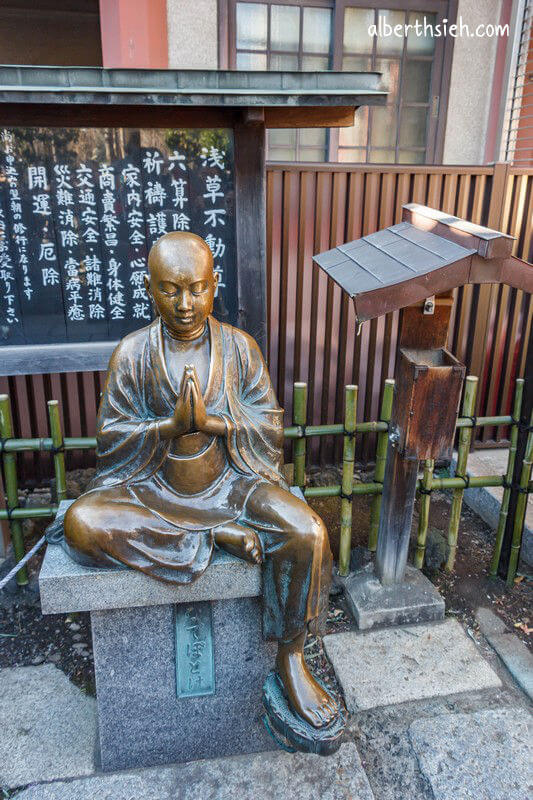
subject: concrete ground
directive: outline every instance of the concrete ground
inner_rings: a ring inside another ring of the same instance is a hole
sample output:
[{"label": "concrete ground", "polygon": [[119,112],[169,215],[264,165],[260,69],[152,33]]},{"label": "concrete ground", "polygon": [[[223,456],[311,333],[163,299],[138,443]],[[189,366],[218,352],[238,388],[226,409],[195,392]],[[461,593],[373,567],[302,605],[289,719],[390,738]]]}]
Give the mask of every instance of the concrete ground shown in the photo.
[{"label": "concrete ground", "polygon": [[102,773],[98,766],[97,727],[94,699],[72,684],[52,663],[0,670],[0,784],[6,797],[22,800],[130,800],[137,797],[146,800],[222,800],[237,797],[241,800],[275,800],[452,800],[526,800],[531,782],[531,702],[526,691],[531,690],[532,656],[515,636],[507,636],[501,621],[486,609],[479,612],[479,631],[473,632],[451,618],[435,623],[364,632],[350,630],[325,636],[324,644],[351,716],[344,743],[336,756],[291,755],[277,750],[252,756],[241,756],[124,772]]}]

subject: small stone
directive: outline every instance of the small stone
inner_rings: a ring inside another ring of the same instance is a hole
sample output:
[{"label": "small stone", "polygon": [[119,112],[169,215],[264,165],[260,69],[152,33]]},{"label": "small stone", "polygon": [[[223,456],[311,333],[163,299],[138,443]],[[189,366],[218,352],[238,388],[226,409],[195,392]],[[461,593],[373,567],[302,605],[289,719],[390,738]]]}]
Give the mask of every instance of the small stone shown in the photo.
[{"label": "small stone", "polygon": [[34,519],[23,519],[22,524],[23,536],[28,539],[34,535],[36,525]]},{"label": "small stone", "polygon": [[82,494],[82,490],[80,484],[75,480],[69,479],[67,478],[66,482],[67,498],[72,499],[76,499]]},{"label": "small stone", "polygon": [[52,664],[57,664],[59,663],[61,659],[61,655],[58,653],[52,653],[47,656],[47,662],[54,663]]},{"label": "small stone", "polygon": [[72,631],[76,632],[79,631],[81,626],[79,624],[75,622],[71,622],[69,625],[69,629]]},{"label": "small stone", "polygon": [[73,641],[78,642],[83,640],[83,634],[80,634],[78,633],[73,635]]},{"label": "small stone", "polygon": [[429,527],[427,534],[425,556],[425,568],[430,572],[438,571],[447,558],[447,554],[448,546],[446,538],[441,531],[433,527]]},{"label": "small stone", "polygon": [[32,659],[31,664],[35,666],[39,665],[44,663],[45,659],[46,658],[42,655],[38,655]]},{"label": "small stone", "polygon": [[[49,504],[50,496],[33,493],[26,498],[25,507],[28,508],[38,508],[44,505]],[[46,502],[48,499],[48,503]]]}]

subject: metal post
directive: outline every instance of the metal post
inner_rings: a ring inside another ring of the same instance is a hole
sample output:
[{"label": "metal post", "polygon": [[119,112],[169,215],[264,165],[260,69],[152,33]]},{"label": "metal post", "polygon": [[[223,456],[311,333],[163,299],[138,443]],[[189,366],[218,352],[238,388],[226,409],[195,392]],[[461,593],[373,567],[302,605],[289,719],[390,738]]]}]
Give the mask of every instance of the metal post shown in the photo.
[{"label": "metal post", "polygon": [[[388,435],[388,430],[380,431],[377,438],[374,483],[383,483],[385,472],[385,468],[387,455]],[[373,499],[371,509],[370,526],[368,542],[368,550],[375,551],[377,546],[381,504],[381,494],[376,494]],[[393,378],[385,381],[380,414],[380,420],[389,424],[391,417],[395,382]]]},{"label": "metal post", "polygon": [[293,452],[294,474],[294,484],[303,490],[305,486],[306,439],[305,436],[305,427],[307,416],[307,384],[302,382],[294,382],[293,405],[293,424],[299,428],[302,428],[304,435],[294,440]]},{"label": "metal post", "polygon": [[[454,490],[453,495],[448,534],[448,544],[449,550],[446,565],[446,571],[451,572],[454,567],[457,545],[460,520],[464,491],[465,486]],[[456,476],[466,479],[467,469],[467,463],[473,431],[473,427],[460,429],[457,461]],[[462,409],[462,417],[472,417],[475,409],[478,379],[474,376],[467,376],[465,383],[465,390]]]},{"label": "metal post", "polygon": [[[18,486],[16,466],[16,454],[3,451],[3,461],[6,501],[8,516],[12,509],[18,507]],[[0,436],[3,441],[13,438],[13,426],[9,396],[0,394]],[[10,532],[16,564],[23,558],[25,551],[21,521],[14,519],[10,519]],[[27,570],[24,566],[17,573],[17,585],[22,586],[28,584]]]},{"label": "metal post", "polygon": [[355,445],[356,416],[358,387],[354,385],[346,385],[345,390],[345,415],[344,426],[345,432],[343,448],[343,459],[341,509],[340,544],[339,551],[339,574],[346,577],[349,572],[351,549],[352,523],[352,497]]}]

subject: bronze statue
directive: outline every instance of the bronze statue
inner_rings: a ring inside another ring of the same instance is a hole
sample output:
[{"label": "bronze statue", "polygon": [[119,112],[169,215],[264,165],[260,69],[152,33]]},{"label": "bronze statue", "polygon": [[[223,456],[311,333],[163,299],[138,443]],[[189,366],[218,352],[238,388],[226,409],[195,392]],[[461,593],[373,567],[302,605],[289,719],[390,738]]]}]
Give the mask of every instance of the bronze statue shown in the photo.
[{"label": "bronze statue", "polygon": [[70,506],[64,520],[65,547],[74,559],[86,565],[103,567],[124,564],[168,583],[187,583],[197,578],[208,566],[215,546],[263,566],[264,606],[263,636],[278,640],[276,670],[291,710],[316,729],[328,726],[340,715],[337,703],[313,677],[305,664],[303,649],[308,627],[316,622],[328,591],[331,569],[331,554],[325,524],[308,505],[290,493],[280,471],[283,439],[282,409],[278,405],[264,361],[256,342],[244,332],[211,317],[218,275],[214,273],[212,253],[204,241],[194,234],[177,232],[164,235],[150,250],[146,288],[159,314],[150,325],[125,337],[116,348],[110,362],[97,422],[97,473],[91,488]]}]

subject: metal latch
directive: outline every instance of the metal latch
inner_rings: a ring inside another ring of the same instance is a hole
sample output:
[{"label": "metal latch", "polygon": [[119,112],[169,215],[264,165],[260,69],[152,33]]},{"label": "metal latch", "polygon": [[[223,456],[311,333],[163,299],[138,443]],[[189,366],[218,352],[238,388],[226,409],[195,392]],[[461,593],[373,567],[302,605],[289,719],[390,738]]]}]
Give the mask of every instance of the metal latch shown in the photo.
[{"label": "metal latch", "polygon": [[435,310],[435,295],[427,298],[424,302],[423,310],[423,314],[428,315],[433,315]]}]

